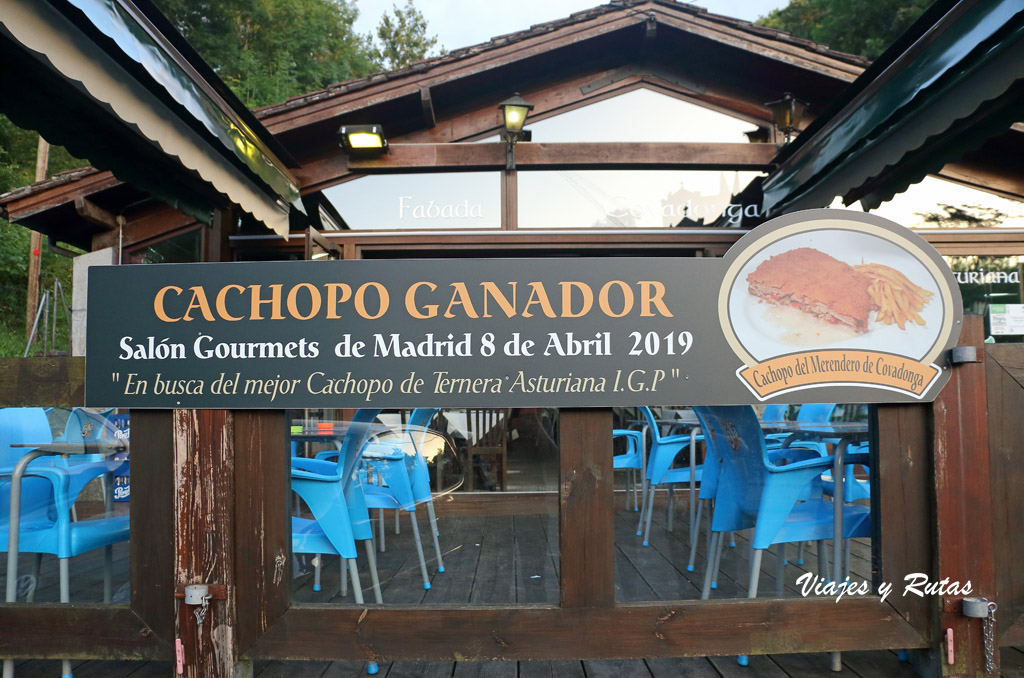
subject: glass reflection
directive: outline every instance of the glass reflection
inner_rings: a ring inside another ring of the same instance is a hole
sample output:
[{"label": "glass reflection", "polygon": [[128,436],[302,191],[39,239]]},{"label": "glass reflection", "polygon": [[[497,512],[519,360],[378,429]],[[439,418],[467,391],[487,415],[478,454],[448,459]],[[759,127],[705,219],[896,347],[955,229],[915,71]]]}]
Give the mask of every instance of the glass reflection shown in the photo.
[{"label": "glass reflection", "polygon": [[[755,572],[758,597],[835,597],[839,592],[826,586],[833,578],[832,501],[837,489],[831,473],[832,456],[843,443],[847,469],[842,478],[844,515],[840,582],[847,576],[861,595],[875,590],[871,565],[871,525],[879,517],[870,515],[869,432],[866,406],[849,404],[817,404],[716,408],[651,408],[650,418],[634,407],[616,410],[616,500],[616,598],[618,602],[711,598],[747,598]],[[774,490],[754,480],[765,463],[776,468],[768,475],[804,474],[799,497],[783,502]],[[696,497],[691,505],[688,478],[691,448],[698,473]],[[640,447],[644,466],[632,473],[626,461],[632,444]],[[786,516],[785,528],[769,529],[772,515]],[[808,518],[821,508],[821,526]],[[789,464],[801,465],[791,472],[782,470]],[[752,455],[756,463],[742,461]]]},{"label": "glass reflection", "polygon": [[523,486],[518,472],[530,464],[511,462],[522,446],[508,442],[516,430],[515,441],[533,439],[524,424],[527,414],[502,410],[421,410],[390,412],[358,410],[351,421],[341,422],[294,418],[292,427],[293,551],[294,597],[297,601],[339,604],[479,604],[556,603],[558,599],[557,556],[557,502],[555,494],[518,492],[506,500],[511,488]]},{"label": "glass reflection", "polygon": [[1000,342],[1018,342],[1024,333],[1024,310],[1021,280],[1024,273],[1024,258],[1013,256],[1004,257],[990,256],[945,257],[959,285],[965,312],[979,314],[984,318],[986,341],[991,343]]},{"label": "glass reflection", "polygon": [[32,408],[0,408],[0,528],[5,556],[0,571],[6,584],[6,602],[128,602],[128,462],[129,434],[128,415],[83,408]]},{"label": "glass reflection", "polygon": [[642,170],[594,170],[586,171],[519,172],[519,228],[565,228],[569,227],[654,228],[709,225],[724,217],[729,223],[739,225],[741,217],[758,217],[757,207],[733,204],[732,198],[758,174],[752,172],[669,171]]},{"label": "glass reflection", "polygon": [[338,209],[352,230],[378,230],[393,229],[416,230],[500,228],[500,175],[495,172],[461,172],[457,173],[365,176],[327,189],[323,193]]}]

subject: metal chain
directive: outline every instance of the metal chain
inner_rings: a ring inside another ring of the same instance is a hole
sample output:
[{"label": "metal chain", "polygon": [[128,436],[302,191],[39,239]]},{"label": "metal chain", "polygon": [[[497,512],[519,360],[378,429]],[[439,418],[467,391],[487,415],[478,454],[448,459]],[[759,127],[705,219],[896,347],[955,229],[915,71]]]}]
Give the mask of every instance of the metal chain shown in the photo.
[{"label": "metal chain", "polygon": [[994,637],[996,622],[996,614],[997,604],[994,602],[988,602],[988,616],[984,619],[983,624],[984,649],[985,653],[986,671],[989,674],[993,674],[995,670],[995,641]]},{"label": "metal chain", "polygon": [[201,632],[202,627],[209,608],[209,601],[213,596],[208,594],[203,599],[201,606],[197,607],[194,612],[197,624]]}]

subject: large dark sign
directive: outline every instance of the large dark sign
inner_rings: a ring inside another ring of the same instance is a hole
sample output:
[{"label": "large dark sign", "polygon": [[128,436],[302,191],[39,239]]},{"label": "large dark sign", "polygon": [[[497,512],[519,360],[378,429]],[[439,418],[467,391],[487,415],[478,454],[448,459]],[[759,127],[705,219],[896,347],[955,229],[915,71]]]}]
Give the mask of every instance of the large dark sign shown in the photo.
[{"label": "large dark sign", "polygon": [[744,236],[723,259],[625,258],[343,261],[121,266],[90,269],[86,400],[90,406],[225,408],[476,406],[628,406],[642,404],[724,404],[809,401],[886,402],[932,399],[948,378],[946,355],[961,329],[959,294],[950,270],[932,247],[908,230],[877,217],[838,210],[813,210],[776,219]]}]

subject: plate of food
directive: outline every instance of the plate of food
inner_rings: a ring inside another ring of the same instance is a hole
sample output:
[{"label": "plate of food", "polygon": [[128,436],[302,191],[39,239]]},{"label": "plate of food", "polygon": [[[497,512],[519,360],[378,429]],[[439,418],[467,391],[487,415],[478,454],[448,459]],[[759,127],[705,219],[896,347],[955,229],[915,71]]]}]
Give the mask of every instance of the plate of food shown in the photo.
[{"label": "plate of food", "polygon": [[764,248],[742,266],[729,295],[729,318],[740,344],[758,360],[800,351],[830,348],[853,348],[898,353],[918,360],[927,354],[937,340],[943,322],[938,283],[919,259],[895,242],[864,232],[827,229],[785,237]]}]

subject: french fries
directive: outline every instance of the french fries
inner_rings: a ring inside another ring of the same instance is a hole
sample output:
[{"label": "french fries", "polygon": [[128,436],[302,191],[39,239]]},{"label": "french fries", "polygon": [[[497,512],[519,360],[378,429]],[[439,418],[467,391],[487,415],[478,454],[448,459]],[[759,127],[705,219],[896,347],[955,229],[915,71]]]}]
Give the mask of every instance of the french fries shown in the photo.
[{"label": "french fries", "polygon": [[922,327],[926,324],[920,312],[934,294],[914,284],[896,269],[880,264],[861,264],[853,267],[858,271],[868,276],[871,281],[867,290],[878,309],[875,321],[887,324],[896,324],[901,330],[906,329],[906,324],[911,321]]}]

